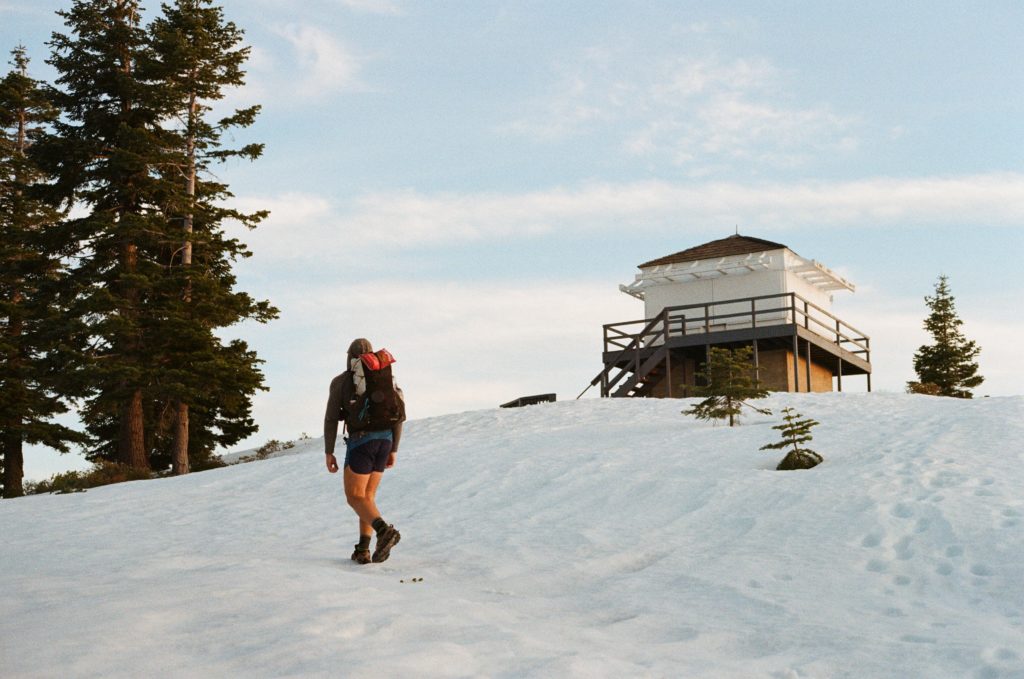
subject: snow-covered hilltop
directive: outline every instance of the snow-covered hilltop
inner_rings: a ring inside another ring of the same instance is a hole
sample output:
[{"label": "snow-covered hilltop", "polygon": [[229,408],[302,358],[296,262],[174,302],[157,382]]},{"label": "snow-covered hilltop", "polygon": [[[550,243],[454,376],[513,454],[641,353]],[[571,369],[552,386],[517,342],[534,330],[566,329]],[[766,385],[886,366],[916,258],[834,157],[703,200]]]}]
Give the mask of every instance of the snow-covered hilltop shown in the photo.
[{"label": "snow-covered hilltop", "polygon": [[0,571],[0,666],[5,677],[157,676],[562,677],[1024,677],[1024,397],[958,400],[905,394],[776,394],[764,402],[777,413],[786,404],[820,421],[810,446],[826,457],[823,466],[803,472],[773,472],[780,455],[757,450],[777,438],[777,417],[749,416],[739,428],[709,425],[678,414],[691,400],[598,399],[442,416],[408,423],[397,467],[386,475],[378,500],[386,517],[402,530],[403,540],[385,564],[358,566],[348,560],[357,527],[340,490],[341,477],[325,473],[321,440],[305,441],[282,457],[183,477],[100,488],[72,496],[36,496],[0,503],[3,567]]}]

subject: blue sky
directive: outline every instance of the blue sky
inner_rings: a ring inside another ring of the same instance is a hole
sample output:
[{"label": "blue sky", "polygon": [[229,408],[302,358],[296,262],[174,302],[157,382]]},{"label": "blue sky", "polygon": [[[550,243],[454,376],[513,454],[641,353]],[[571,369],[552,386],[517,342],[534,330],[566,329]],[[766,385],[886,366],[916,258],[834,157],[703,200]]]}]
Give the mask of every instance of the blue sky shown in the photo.
[{"label": "blue sky", "polygon": [[[980,395],[1020,394],[1024,368],[1015,346],[1024,332],[1024,288],[1019,271],[1024,247],[1024,5],[1017,1],[949,2],[409,2],[402,0],[223,1],[226,16],[244,28],[253,51],[247,87],[230,94],[228,105],[263,104],[263,115],[238,141],[266,141],[266,156],[254,164],[232,163],[219,170],[243,206],[273,210],[263,227],[244,236],[256,255],[239,266],[241,287],[278,305],[283,317],[270,325],[235,328],[264,358],[270,392],[257,396],[255,412],[263,430],[240,447],[320,432],[326,389],[351,338],[362,335],[394,351],[413,417],[488,407],[524,394],[553,391],[572,399],[600,369],[600,324],[641,317],[641,304],[616,289],[633,278],[638,263],[734,233],[781,242],[803,256],[819,260],[858,285],[856,293],[836,293],[834,312],[872,337],[875,390],[897,391],[913,376],[911,355],[924,341],[924,302],[940,272],[948,274],[967,336],[982,345]],[[45,40],[61,27],[54,0],[0,0],[0,46],[27,45],[38,78],[50,77]],[[26,461],[26,475],[35,479],[82,462],[34,449]]]}]

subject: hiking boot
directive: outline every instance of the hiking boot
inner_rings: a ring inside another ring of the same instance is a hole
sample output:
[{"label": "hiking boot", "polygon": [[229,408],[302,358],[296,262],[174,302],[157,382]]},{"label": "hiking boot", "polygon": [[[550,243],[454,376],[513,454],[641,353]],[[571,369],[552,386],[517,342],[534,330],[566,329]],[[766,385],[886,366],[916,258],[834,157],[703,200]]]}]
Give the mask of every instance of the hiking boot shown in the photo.
[{"label": "hiking boot", "polygon": [[401,537],[399,532],[395,529],[393,525],[389,525],[377,535],[376,546],[372,556],[372,562],[379,563],[388,559],[391,549],[399,542]]},{"label": "hiking boot", "polygon": [[352,560],[359,564],[366,564],[371,562],[371,555],[368,548],[361,548],[357,544],[354,551],[351,556],[351,560]]}]

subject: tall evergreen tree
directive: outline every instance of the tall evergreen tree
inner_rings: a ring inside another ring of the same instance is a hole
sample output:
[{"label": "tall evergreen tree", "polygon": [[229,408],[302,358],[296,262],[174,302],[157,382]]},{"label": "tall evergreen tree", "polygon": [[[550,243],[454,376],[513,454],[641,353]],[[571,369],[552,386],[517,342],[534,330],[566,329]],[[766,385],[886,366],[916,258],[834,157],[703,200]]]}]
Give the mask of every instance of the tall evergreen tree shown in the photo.
[{"label": "tall evergreen tree", "polygon": [[752,347],[742,347],[735,350],[713,346],[709,352],[709,358],[704,367],[703,373],[705,385],[690,388],[699,395],[706,396],[704,400],[682,413],[692,415],[699,419],[710,420],[728,418],[730,427],[736,425],[743,405],[761,413],[770,414],[768,410],[755,407],[746,402],[749,399],[764,398],[769,392],[761,386],[752,363],[753,353]]},{"label": "tall evergreen tree", "polygon": [[176,0],[173,5],[162,4],[162,14],[149,27],[154,60],[147,65],[152,81],[160,83],[170,97],[177,164],[161,167],[162,176],[178,189],[165,207],[177,228],[178,239],[168,245],[167,261],[171,263],[161,294],[169,302],[166,322],[174,331],[166,334],[160,398],[172,431],[170,457],[174,473],[188,473],[191,458],[208,456],[214,443],[229,445],[257,430],[250,416],[251,394],[264,387],[256,356],[239,340],[226,346],[212,331],[249,319],[265,322],[276,316],[276,308],[233,289],[236,282],[230,264],[251,254],[239,240],[226,237],[222,225],[227,218],[254,228],[268,213],[245,214],[223,207],[224,199],[231,196],[227,186],[214,178],[210,167],[229,158],[257,159],[264,145],[253,143],[238,149],[225,148],[221,140],[226,131],[251,126],[260,108],[256,106],[236,111],[226,117],[212,121],[212,105],[223,98],[225,89],[244,84],[243,66],[251,50],[241,45],[243,34],[210,0]]},{"label": "tall evergreen tree", "polygon": [[84,214],[68,221],[69,238],[81,248],[71,275],[78,292],[74,308],[75,316],[84,320],[92,345],[91,358],[80,374],[93,390],[82,414],[89,432],[99,437],[107,420],[116,419],[118,428],[113,440],[101,438],[96,454],[111,456],[137,470],[148,469],[144,407],[154,365],[152,341],[160,332],[156,309],[156,286],[166,268],[158,258],[169,238],[162,204],[169,191],[156,170],[175,160],[168,149],[174,142],[160,125],[169,107],[167,93],[140,73],[139,64],[151,58],[148,38],[140,22],[138,0],[75,0],[69,10],[60,12],[70,33],[53,33],[51,64],[57,69],[61,118],[56,125],[58,140],[46,150],[65,200],[80,205]]},{"label": "tall evergreen tree", "polygon": [[253,228],[267,213],[243,214],[222,206],[230,191],[209,172],[214,163],[233,157],[257,158],[263,148],[258,143],[234,150],[221,147],[224,132],[251,124],[258,109],[245,109],[218,121],[210,121],[210,104],[223,97],[223,88],[242,84],[247,48],[239,47],[242,33],[206,0],[182,0],[162,7],[163,15],[143,29],[137,0],[78,0],[63,15],[71,35],[54,34],[52,64],[59,70],[64,117],[58,125],[61,140],[49,153],[67,198],[86,205],[89,214],[71,221],[74,239],[82,245],[81,261],[73,272],[79,293],[76,311],[86,322],[94,344],[90,363],[81,373],[94,388],[82,416],[98,444],[89,457],[115,459],[137,468],[172,466],[180,474],[211,455],[216,445],[229,445],[257,430],[250,411],[252,393],[264,387],[259,358],[241,341],[222,341],[215,332],[247,318],[263,322],[277,315],[269,303],[235,290],[234,261],[250,254],[241,242],[226,235],[221,223],[230,218]]},{"label": "tall evergreen tree", "polygon": [[64,325],[55,301],[61,268],[59,242],[56,248],[51,234],[63,215],[40,195],[49,179],[32,158],[34,144],[43,138],[57,115],[42,85],[28,76],[29,60],[23,47],[13,50],[12,70],[0,81],[0,456],[3,466],[3,497],[23,495],[23,444],[42,444],[66,452],[68,441],[80,441],[82,437],[64,426],[52,422],[51,417],[67,410],[65,403],[54,393],[55,357],[60,351]]},{"label": "tall evergreen tree", "polygon": [[961,331],[962,322],[957,315],[953,297],[949,289],[947,276],[941,274],[935,286],[935,296],[925,296],[926,304],[931,312],[924,322],[924,328],[933,336],[934,344],[921,346],[914,356],[914,369],[918,376],[918,381],[908,383],[908,391],[971,399],[972,394],[969,390],[980,385],[985,378],[977,374],[979,367],[976,359],[981,350],[974,341],[967,340]]}]

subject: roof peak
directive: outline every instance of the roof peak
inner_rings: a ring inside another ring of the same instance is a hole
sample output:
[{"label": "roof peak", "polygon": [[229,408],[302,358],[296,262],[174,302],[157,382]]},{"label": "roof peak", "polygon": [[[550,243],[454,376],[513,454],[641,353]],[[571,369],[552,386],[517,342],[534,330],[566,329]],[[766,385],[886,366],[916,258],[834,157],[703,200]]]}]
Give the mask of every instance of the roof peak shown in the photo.
[{"label": "roof peak", "polygon": [[739,255],[770,250],[785,249],[786,245],[737,233],[723,238],[707,242],[703,244],[640,264],[637,268],[644,268],[662,265]]}]

